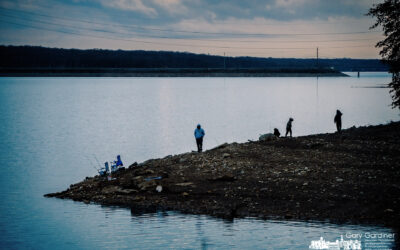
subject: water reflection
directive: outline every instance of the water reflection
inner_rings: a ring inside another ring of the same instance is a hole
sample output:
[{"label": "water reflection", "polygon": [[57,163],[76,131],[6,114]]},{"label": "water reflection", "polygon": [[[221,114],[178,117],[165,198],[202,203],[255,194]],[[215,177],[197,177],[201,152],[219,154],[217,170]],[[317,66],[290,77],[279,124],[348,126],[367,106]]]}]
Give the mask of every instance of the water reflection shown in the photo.
[{"label": "water reflection", "polygon": [[[362,241],[363,247],[368,242],[364,235],[370,233],[388,234],[396,232],[394,230],[387,228],[376,226],[355,225],[343,224],[338,225],[325,222],[315,222],[263,220],[254,218],[249,218],[228,220],[202,215],[189,215],[168,211],[159,211],[152,213],[144,213],[141,215],[131,214],[132,218],[133,228],[137,228],[134,235],[143,241],[143,245],[136,245],[138,246],[148,248],[144,243],[150,240],[157,240],[151,245],[162,247],[181,248],[185,246],[189,248],[199,248],[203,249],[214,248],[224,248],[241,249],[245,248],[296,249],[307,249],[312,240],[319,240],[321,236],[328,241],[334,242],[343,236],[345,240],[351,240],[346,235],[358,234],[363,236]],[[395,247],[395,242],[383,242],[381,247],[388,247],[389,249]],[[109,219],[116,220],[115,217]]]}]

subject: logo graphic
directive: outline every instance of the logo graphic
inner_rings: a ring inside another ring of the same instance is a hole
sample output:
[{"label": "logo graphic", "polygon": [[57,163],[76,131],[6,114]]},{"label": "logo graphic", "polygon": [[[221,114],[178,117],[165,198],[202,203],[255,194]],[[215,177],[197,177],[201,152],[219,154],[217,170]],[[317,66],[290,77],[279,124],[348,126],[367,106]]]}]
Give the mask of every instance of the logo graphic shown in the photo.
[{"label": "logo graphic", "polygon": [[341,235],[341,239],[334,242],[324,240],[321,236],[320,239],[311,241],[311,243],[309,247],[311,249],[330,249],[345,250],[362,249],[361,245],[361,241],[357,240],[345,240],[343,239],[343,235]]},{"label": "logo graphic", "polygon": [[374,232],[355,233],[351,233],[349,232],[345,234],[345,241],[342,234],[340,240],[332,241],[327,241],[322,237],[318,240],[312,240],[310,246],[309,244],[309,249],[330,249],[341,250],[364,249],[390,249],[394,248],[395,244],[395,233],[384,233],[380,232],[372,233]]}]

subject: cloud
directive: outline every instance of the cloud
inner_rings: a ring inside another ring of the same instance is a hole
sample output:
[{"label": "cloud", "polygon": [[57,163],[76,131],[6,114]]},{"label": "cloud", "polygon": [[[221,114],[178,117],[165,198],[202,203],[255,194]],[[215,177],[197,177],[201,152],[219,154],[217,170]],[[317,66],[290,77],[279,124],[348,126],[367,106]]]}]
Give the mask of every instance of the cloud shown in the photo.
[{"label": "cloud", "polygon": [[283,7],[293,6],[303,4],[305,3],[305,0],[276,0],[276,6]]},{"label": "cloud", "polygon": [[204,0],[200,1],[196,1],[196,5],[190,2],[185,2],[186,6],[191,12],[191,17],[200,17],[207,11],[211,11],[217,14],[217,19],[223,20],[231,17],[247,19],[251,18],[260,17],[284,21],[293,20],[311,20],[317,18],[322,19],[326,19],[330,17],[339,17],[343,16],[350,17],[362,16],[366,13],[373,3],[382,2],[382,0],[364,0],[360,1],[338,0],[333,1],[323,0],[254,0],[250,1],[236,0],[225,1]]},{"label": "cloud", "polygon": [[187,13],[188,11],[188,10],[181,0],[153,0],[153,2],[156,6],[160,7],[168,12],[168,13],[173,14]]},{"label": "cloud", "polygon": [[[342,32],[367,31],[373,20],[363,14],[374,4],[383,0],[367,0],[359,1],[337,0],[333,1],[319,0],[254,0],[250,1],[230,0],[101,0],[0,0],[0,6],[29,12],[16,12],[4,10],[4,21],[23,24],[19,26],[4,22],[0,36],[0,44],[33,44],[59,47],[132,49],[169,50],[190,51],[198,53],[209,53],[235,55],[246,55],[287,57],[313,57],[318,46],[322,57],[351,57],[368,58],[380,56],[372,46],[380,39],[377,33],[368,34],[303,36],[277,35],[278,34],[318,34]],[[67,19],[60,19],[65,13],[69,13]],[[249,33],[270,35],[244,35]],[[35,25],[38,29],[28,28]]]},{"label": "cloud", "polygon": [[141,1],[143,0],[102,0],[101,3],[104,6],[113,8],[117,9],[133,11],[138,12],[140,12],[150,17],[154,17],[158,14],[156,10],[153,8],[147,6]]}]

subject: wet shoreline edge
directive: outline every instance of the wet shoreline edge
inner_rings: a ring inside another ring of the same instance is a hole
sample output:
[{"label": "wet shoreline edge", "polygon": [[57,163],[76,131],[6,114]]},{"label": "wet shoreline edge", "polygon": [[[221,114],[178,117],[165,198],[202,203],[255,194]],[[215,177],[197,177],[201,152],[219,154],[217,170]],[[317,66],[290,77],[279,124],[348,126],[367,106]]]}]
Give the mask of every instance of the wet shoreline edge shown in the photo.
[{"label": "wet shoreline edge", "polygon": [[[130,207],[133,214],[153,212],[160,210],[172,210],[192,214],[203,214],[230,219],[234,218],[251,217],[270,219],[326,221],[338,223],[373,224],[399,228],[400,218],[400,122],[392,122],[391,124],[346,129],[340,134],[321,134],[290,138],[283,138],[252,142],[223,144],[199,154],[192,152],[156,159],[151,159],[139,164],[135,163],[128,167],[115,173],[112,182],[101,176],[88,177],[83,181],[72,185],[65,191],[48,194],[44,196],[97,204]],[[163,187],[161,193],[156,190],[157,186]],[[162,179],[151,179],[155,177]]]}]

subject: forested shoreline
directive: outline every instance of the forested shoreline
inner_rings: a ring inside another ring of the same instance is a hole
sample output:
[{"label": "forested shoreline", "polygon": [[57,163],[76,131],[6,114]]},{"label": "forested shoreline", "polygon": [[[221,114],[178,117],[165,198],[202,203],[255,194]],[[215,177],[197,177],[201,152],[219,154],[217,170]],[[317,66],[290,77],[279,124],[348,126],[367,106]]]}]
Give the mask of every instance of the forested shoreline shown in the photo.
[{"label": "forested shoreline", "polygon": [[280,72],[345,71],[388,71],[387,66],[378,59],[351,59],[347,58],[337,59],[327,59],[275,58],[247,57],[227,57],[212,55],[167,51],[119,50],[90,49],[88,50],[52,48],[33,46],[0,46],[0,67],[1,73],[14,72],[27,73],[57,70],[71,71],[84,70],[86,73],[89,70],[101,70],[106,71],[110,69],[120,69],[120,71],[127,69],[157,69],[157,71],[176,69],[195,69],[208,70],[212,69],[241,71],[246,71],[259,70],[273,72]]}]

